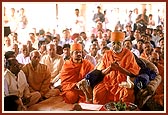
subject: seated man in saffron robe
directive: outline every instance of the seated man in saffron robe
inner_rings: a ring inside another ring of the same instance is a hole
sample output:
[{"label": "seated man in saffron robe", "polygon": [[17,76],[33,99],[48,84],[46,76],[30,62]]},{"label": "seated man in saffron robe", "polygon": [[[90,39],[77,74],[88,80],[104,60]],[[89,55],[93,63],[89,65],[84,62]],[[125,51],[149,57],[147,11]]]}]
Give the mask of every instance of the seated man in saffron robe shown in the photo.
[{"label": "seated man in saffron robe", "polygon": [[134,76],[139,74],[140,67],[138,65],[134,57],[133,53],[129,52],[131,51],[123,47],[123,43],[125,34],[121,32],[117,32],[117,31],[111,33],[111,38],[112,46],[111,50],[107,51],[104,55],[100,64],[97,68],[99,70],[108,70],[106,69],[110,70],[104,73],[105,75],[104,79],[93,88],[93,103],[98,104],[105,104],[109,102],[109,101],[113,101],[118,102],[118,101],[127,102],[134,102],[135,96],[134,98],[134,93],[133,82],[130,80],[133,80]]},{"label": "seated man in saffron robe", "polygon": [[85,102],[86,98],[85,99],[85,94],[83,92],[78,86],[78,82],[85,78],[85,75],[90,72],[90,71],[94,69],[94,65],[89,62],[88,60],[82,59],[82,45],[78,43],[73,43],[70,48],[71,52],[71,58],[68,60],[66,60],[62,68],[60,78],[61,78],[61,82],[62,94],[61,94],[63,97],[66,103],[72,103],[70,104],[81,102]]},{"label": "seated man in saffron robe", "polygon": [[47,65],[39,63],[40,61],[41,56],[38,50],[35,50],[31,52],[30,55],[31,62],[23,66],[22,69],[26,76],[27,81],[29,85],[30,92],[33,92],[38,91],[41,95],[40,101],[41,100],[52,97],[53,96],[59,95],[59,89],[51,89],[50,87],[51,73],[48,68]]}]

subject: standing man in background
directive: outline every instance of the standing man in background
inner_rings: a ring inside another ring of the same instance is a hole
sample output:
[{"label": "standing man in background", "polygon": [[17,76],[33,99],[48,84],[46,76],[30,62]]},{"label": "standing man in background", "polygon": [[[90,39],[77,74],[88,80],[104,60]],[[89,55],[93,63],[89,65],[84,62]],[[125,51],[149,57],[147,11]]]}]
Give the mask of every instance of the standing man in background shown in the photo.
[{"label": "standing man in background", "polygon": [[84,20],[83,16],[80,16],[79,13],[79,9],[75,9],[75,15],[72,26],[72,33],[79,33],[84,31]]},{"label": "standing man in background", "polygon": [[17,29],[17,18],[15,14],[17,14],[15,12],[15,8],[11,8],[10,10],[10,14],[8,18],[9,18],[9,25],[12,33],[13,31],[15,33]]},{"label": "standing man in background", "polygon": [[136,19],[137,29],[140,29],[142,34],[143,31],[144,33],[149,23],[149,18],[146,14],[147,9],[145,8],[142,13],[141,15],[140,13]]},{"label": "standing man in background", "polygon": [[19,12],[19,16],[17,18],[18,22],[17,27],[18,38],[20,42],[25,43],[27,42],[27,38],[28,34],[26,30],[27,29],[28,21],[27,16],[25,14],[25,9],[24,8],[20,8]]},{"label": "standing man in background", "polygon": [[97,13],[95,13],[92,20],[96,23],[100,21],[101,22],[103,23],[105,20],[104,15],[101,11],[101,7],[99,6],[97,6]]}]

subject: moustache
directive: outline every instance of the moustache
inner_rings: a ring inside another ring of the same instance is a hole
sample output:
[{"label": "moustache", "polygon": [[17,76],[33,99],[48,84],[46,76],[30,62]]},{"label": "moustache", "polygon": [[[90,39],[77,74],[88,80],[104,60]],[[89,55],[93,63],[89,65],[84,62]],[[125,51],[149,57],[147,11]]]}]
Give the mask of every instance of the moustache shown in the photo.
[{"label": "moustache", "polygon": [[81,55],[77,55],[77,57],[83,57]]}]

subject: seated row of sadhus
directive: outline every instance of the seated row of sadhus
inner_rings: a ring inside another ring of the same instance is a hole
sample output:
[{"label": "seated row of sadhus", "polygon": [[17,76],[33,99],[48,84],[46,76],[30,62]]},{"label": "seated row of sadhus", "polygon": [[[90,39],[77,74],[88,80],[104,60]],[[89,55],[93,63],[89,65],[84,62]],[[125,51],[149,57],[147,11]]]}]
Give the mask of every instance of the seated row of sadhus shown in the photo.
[{"label": "seated row of sadhus", "polygon": [[[16,95],[21,98],[30,100],[23,106],[28,107],[53,96],[61,95],[66,103],[70,103],[72,104],[81,102],[88,103],[101,104],[105,104],[111,101],[116,101],[130,102],[134,103],[135,99],[134,92],[134,78],[138,75],[141,68],[137,63],[134,56],[135,56],[129,49],[123,48],[124,33],[120,32],[112,32],[112,36],[111,39],[112,45],[111,49],[106,51],[103,56],[101,61],[98,66],[94,67],[92,63],[82,57],[82,45],[78,43],[73,43],[70,48],[71,54],[71,58],[63,63],[61,71],[59,75],[61,82],[60,87],[55,87],[51,86],[51,73],[47,65],[40,63],[40,55],[39,51],[35,50],[30,53],[31,62],[23,66],[20,65],[14,56],[8,56],[5,62],[5,67],[6,69],[4,75],[4,93],[5,97],[11,95]],[[79,87],[80,81],[84,79],[87,74],[95,69],[100,70],[104,76],[103,80],[94,86],[92,90],[92,95],[90,100],[88,102],[87,96],[85,91]],[[159,104],[163,105],[163,79],[156,93],[156,99],[155,101]],[[150,59],[158,59],[158,54],[153,52]],[[164,70],[161,73],[163,78]],[[158,68],[163,70],[161,66]],[[155,64],[158,66],[158,63]]]}]

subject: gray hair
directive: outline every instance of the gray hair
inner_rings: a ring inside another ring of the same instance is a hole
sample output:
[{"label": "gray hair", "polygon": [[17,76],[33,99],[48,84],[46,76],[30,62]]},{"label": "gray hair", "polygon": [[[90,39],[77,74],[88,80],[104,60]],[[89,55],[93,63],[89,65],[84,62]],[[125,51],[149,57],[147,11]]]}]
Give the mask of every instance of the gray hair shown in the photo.
[{"label": "gray hair", "polygon": [[46,47],[47,51],[50,47],[51,46],[53,45],[55,48],[56,49],[57,49],[55,44],[52,42],[50,42],[50,43],[46,45]]}]

